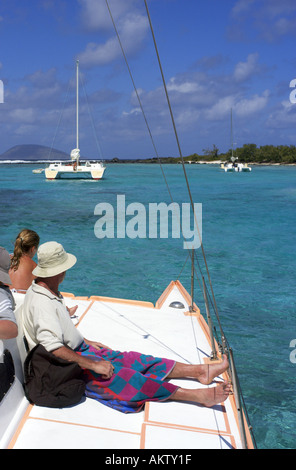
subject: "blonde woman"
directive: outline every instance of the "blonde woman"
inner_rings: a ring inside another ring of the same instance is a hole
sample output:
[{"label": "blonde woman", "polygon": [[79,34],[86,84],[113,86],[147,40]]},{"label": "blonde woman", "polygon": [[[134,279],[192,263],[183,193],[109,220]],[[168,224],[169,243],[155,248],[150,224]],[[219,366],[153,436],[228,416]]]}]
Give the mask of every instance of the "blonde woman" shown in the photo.
[{"label": "blonde woman", "polygon": [[35,277],[32,273],[36,266],[36,263],[32,260],[38,248],[40,239],[37,233],[28,229],[23,229],[18,235],[15,242],[14,251],[11,260],[11,266],[9,271],[9,275],[12,283],[9,287],[17,290],[26,291],[30,286]]}]

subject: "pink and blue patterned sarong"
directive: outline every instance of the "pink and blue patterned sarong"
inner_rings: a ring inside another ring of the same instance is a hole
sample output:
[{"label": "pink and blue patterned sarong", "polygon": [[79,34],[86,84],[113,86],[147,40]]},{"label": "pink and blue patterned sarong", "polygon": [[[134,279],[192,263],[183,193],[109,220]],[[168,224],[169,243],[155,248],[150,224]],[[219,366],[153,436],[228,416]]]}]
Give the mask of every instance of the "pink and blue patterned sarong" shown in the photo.
[{"label": "pink and blue patterned sarong", "polygon": [[125,413],[136,412],[140,411],[147,401],[167,401],[178,388],[178,387],[164,380],[172,370],[175,365],[174,361],[169,359],[157,358],[135,352],[125,352],[115,351],[105,348],[97,349],[83,342],[75,351],[80,355],[96,361],[105,360],[110,361],[114,367],[114,372],[111,378],[107,379],[103,379],[101,375],[87,369],[83,369],[84,377],[86,384],[86,396],[94,399],[106,405]]}]

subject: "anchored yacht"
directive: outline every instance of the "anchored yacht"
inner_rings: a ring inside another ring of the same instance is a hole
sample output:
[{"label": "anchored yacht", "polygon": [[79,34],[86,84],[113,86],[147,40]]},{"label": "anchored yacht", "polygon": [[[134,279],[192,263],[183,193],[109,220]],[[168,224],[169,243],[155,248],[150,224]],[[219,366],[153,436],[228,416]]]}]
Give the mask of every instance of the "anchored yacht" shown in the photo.
[{"label": "anchored yacht", "polygon": [[91,161],[80,162],[79,135],[79,62],[77,59],[76,64],[76,148],[71,151],[71,162],[55,162],[50,164],[45,170],[45,177],[50,180],[65,178],[83,178],[97,180],[102,179],[106,168],[102,161]]},{"label": "anchored yacht", "polygon": [[220,167],[223,170],[226,172],[250,172],[252,169],[245,163],[237,163],[236,160],[237,158],[234,157],[231,162],[226,163],[222,163]]},{"label": "anchored yacht", "polygon": [[231,152],[231,157],[229,162],[225,163],[225,162],[221,163],[220,168],[226,172],[251,172],[252,169],[245,163],[239,163],[237,162],[238,158],[234,156],[234,152],[233,131],[233,126],[232,107],[231,109],[231,147],[232,145]]}]

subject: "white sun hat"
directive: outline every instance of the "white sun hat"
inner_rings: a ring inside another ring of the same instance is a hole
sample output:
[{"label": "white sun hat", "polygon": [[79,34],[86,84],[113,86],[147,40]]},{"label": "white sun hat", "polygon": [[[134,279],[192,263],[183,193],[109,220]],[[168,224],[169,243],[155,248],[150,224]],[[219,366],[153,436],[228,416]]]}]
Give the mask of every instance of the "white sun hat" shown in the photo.
[{"label": "white sun hat", "polygon": [[33,271],[33,275],[43,278],[48,277],[52,277],[64,272],[74,266],[77,260],[75,256],[65,251],[62,245],[56,242],[50,241],[52,242],[47,242],[39,246],[37,253],[38,265]]}]

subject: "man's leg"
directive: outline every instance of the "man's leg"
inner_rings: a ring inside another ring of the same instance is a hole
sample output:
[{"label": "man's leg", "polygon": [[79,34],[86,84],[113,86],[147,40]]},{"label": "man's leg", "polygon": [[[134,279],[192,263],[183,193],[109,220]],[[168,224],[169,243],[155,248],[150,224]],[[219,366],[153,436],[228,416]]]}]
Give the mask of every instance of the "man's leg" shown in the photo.
[{"label": "man's leg", "polygon": [[177,362],[171,372],[167,377],[168,379],[177,378],[192,378],[196,379],[201,383],[206,385],[211,383],[215,377],[221,374],[228,369],[229,365],[228,360],[226,355],[224,355],[221,363],[207,364],[197,365],[185,364]]}]

